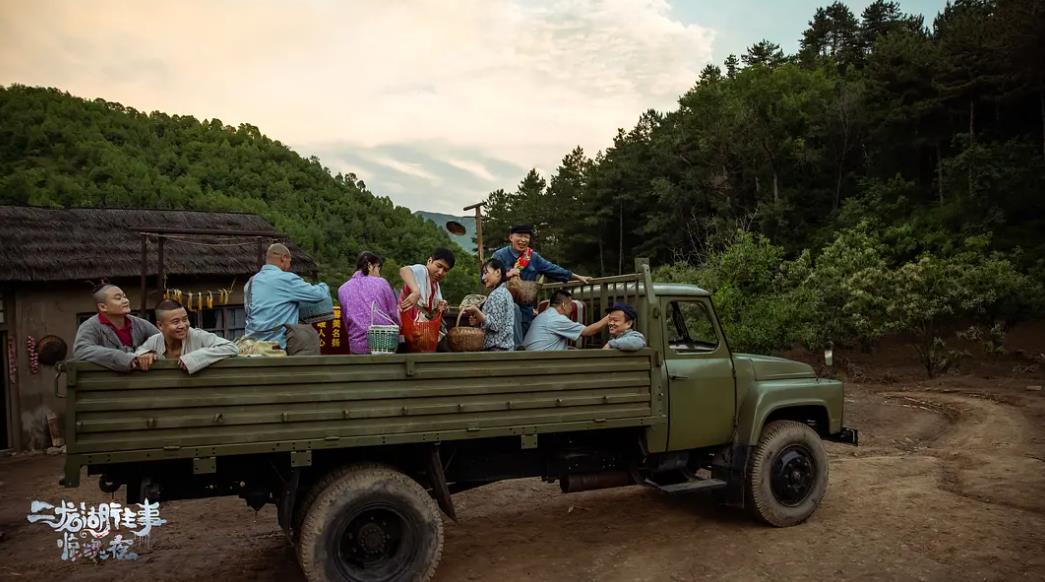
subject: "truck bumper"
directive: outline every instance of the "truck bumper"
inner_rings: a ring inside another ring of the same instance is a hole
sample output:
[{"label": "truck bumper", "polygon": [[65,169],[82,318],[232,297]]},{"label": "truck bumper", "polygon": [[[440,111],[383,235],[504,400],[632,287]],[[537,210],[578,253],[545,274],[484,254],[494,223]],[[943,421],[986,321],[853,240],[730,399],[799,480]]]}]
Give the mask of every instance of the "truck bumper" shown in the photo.
[{"label": "truck bumper", "polygon": [[858,430],[853,428],[843,427],[840,432],[832,435],[828,435],[825,440],[850,444],[854,446],[858,446],[859,437],[858,436]]}]

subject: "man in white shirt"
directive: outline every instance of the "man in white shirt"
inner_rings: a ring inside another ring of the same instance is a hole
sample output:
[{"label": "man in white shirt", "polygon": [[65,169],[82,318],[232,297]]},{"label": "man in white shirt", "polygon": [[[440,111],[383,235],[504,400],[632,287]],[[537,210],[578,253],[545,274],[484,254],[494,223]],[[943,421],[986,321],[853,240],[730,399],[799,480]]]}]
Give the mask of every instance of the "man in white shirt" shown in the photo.
[{"label": "man in white shirt", "polygon": [[568,319],[574,308],[571,294],[564,290],[557,290],[551,299],[548,308],[536,317],[532,322],[523,342],[524,350],[529,351],[559,351],[566,350],[569,342],[573,342],[580,338],[595,335],[608,326],[609,315],[588,326]]}]

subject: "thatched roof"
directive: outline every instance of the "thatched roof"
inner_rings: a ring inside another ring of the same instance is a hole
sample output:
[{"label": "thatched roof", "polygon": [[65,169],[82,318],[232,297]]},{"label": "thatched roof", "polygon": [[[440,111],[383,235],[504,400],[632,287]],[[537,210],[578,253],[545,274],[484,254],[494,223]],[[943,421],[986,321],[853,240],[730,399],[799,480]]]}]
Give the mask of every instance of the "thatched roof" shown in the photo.
[{"label": "thatched roof", "polygon": [[[263,245],[278,241],[286,243],[294,256],[293,271],[309,274],[317,269],[315,261],[292,243],[280,238],[271,224],[254,214],[130,209],[60,209],[0,206],[0,281],[45,281],[111,279],[141,276],[141,238],[138,231],[153,228],[182,229],[205,229],[213,231],[253,231],[273,234],[262,238]],[[258,269],[258,237],[217,237],[167,234],[164,252],[165,273],[169,275],[246,275]],[[157,245],[155,241],[149,243],[148,263],[149,275],[158,273]]]}]

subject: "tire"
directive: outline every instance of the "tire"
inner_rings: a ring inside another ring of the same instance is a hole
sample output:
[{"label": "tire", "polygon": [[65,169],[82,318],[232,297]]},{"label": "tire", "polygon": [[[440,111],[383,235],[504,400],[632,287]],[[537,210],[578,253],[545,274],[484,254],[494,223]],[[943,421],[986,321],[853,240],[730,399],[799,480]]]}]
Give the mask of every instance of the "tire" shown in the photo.
[{"label": "tire", "polygon": [[397,470],[379,465],[355,465],[332,473],[317,483],[302,523],[297,545],[298,559],[308,582],[358,582],[429,581],[436,571],[443,547],[443,522],[436,503],[419,483]]},{"label": "tire", "polygon": [[756,519],[776,527],[789,527],[803,522],[814,513],[826,493],[828,481],[828,459],[820,437],[806,424],[788,420],[770,422],[764,428],[758,444],[754,448],[749,464],[746,483],[748,508]]}]

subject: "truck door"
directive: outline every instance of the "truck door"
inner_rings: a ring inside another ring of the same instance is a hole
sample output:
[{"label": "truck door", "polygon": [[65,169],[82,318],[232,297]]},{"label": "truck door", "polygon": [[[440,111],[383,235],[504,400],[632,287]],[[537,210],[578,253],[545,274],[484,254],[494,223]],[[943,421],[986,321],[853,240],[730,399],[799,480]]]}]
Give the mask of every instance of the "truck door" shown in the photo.
[{"label": "truck door", "polygon": [[706,297],[664,299],[665,327],[663,351],[669,384],[669,450],[681,450],[721,444],[730,440],[733,432],[735,409],[735,382],[733,364],[728,348],[711,309],[710,299]]}]

